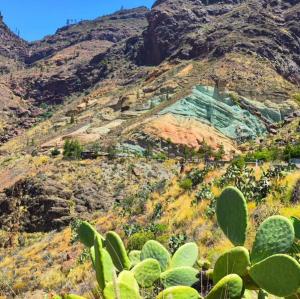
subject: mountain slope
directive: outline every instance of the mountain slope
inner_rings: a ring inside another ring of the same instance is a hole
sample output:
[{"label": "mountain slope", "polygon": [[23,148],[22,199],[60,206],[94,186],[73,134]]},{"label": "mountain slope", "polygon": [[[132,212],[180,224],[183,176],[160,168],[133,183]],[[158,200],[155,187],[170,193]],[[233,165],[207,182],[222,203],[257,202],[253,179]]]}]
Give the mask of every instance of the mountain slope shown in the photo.
[{"label": "mountain slope", "polygon": [[144,33],[144,44],[141,56],[141,61],[150,64],[157,64],[169,57],[187,59],[208,57],[212,59],[218,59],[228,53],[236,52],[256,54],[270,61],[276,70],[292,82],[299,83],[300,79],[299,75],[300,67],[299,55],[300,51],[299,13],[300,7],[299,1],[267,1],[261,0],[241,1],[218,1],[210,2],[206,5],[204,1],[184,0],[178,1],[170,0],[156,1],[148,17],[149,26]]}]

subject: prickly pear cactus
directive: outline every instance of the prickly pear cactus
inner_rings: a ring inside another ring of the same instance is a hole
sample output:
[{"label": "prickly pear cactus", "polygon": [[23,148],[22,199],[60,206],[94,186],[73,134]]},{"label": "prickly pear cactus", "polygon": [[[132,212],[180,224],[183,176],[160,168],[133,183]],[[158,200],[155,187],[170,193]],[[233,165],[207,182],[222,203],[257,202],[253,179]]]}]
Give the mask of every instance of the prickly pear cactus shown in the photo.
[{"label": "prickly pear cactus", "polygon": [[300,219],[296,217],[293,216],[292,218],[291,216],[291,220],[294,228],[295,233],[295,237],[300,240]]},{"label": "prickly pear cactus", "polygon": [[285,297],[290,296],[297,292],[300,287],[300,264],[296,260],[289,256],[284,254],[277,254],[267,258],[251,267],[249,272],[252,279],[256,282],[258,286],[266,291],[271,294],[281,297]]},{"label": "prickly pear cactus", "polygon": [[191,267],[178,267],[166,271],[162,273],[160,277],[161,281],[165,288],[171,287],[174,286],[193,286],[198,280],[197,275],[199,271]]},{"label": "prickly pear cactus", "polygon": [[256,263],[274,254],[287,253],[291,247],[293,243],[295,238],[295,234],[293,226],[291,222],[288,218],[282,216],[276,215],[268,218],[261,224],[257,232],[253,246],[251,255],[251,259],[252,263]]},{"label": "prickly pear cactus", "polygon": [[221,279],[213,288],[206,297],[206,299],[240,299],[243,294],[243,283],[242,278],[235,274],[229,274]]},{"label": "prickly pear cactus", "polygon": [[160,278],[161,272],[161,270],[160,265],[158,261],[152,258],[150,258],[144,260],[138,264],[131,270],[134,274],[134,276],[139,285],[146,288],[151,287],[154,283],[156,281]]},{"label": "prickly pear cactus", "polygon": [[94,268],[95,268],[97,281],[102,291],[105,287],[110,281],[112,281],[114,273],[115,273],[115,268],[111,258],[108,252],[104,249],[102,244],[102,240],[97,236],[95,239],[94,244],[94,255],[95,253]]},{"label": "prickly pear cactus", "polygon": [[132,288],[136,289],[137,292],[139,292],[139,287],[137,282],[134,276],[134,273],[130,271],[126,270],[123,270],[119,275],[117,280],[119,281],[117,282],[123,283],[127,285]]},{"label": "prickly pear cactus", "polygon": [[233,187],[226,187],[223,191],[219,198],[217,200],[217,204],[216,211],[218,223],[224,233],[228,238],[235,246],[244,245],[246,239],[246,235],[248,223],[248,217],[247,204],[245,199],[243,195],[237,188]]},{"label": "prickly pear cactus", "polygon": [[115,282],[117,283],[110,282],[105,288],[103,294],[104,292],[104,298],[107,299],[114,299],[118,298],[119,299],[143,299],[134,287],[130,287],[126,284],[122,282]]},{"label": "prickly pear cactus", "polygon": [[93,245],[91,248],[90,246],[89,252],[93,267],[95,270],[95,249]]},{"label": "prickly pear cactus", "polygon": [[87,222],[85,221],[83,221],[80,225],[78,229],[78,233],[80,241],[86,246],[88,247],[92,247],[94,244],[94,240],[96,236],[98,236],[102,239],[104,238],[96,231],[94,227]]},{"label": "prickly pear cactus", "polygon": [[141,251],[137,250],[133,250],[129,252],[129,255],[128,255],[132,265],[133,266],[137,265],[141,260]]},{"label": "prickly pear cactus", "polygon": [[214,268],[213,277],[214,285],[221,279],[227,275],[234,273],[242,277],[247,274],[247,268],[251,266],[249,252],[245,247],[239,246],[226,252],[220,256],[216,262]]},{"label": "prickly pear cactus", "polygon": [[127,255],[125,247],[122,240],[121,239],[118,234],[112,231],[111,231],[106,234],[105,244],[107,250],[110,255],[115,266],[119,271],[125,270],[129,270],[131,266],[131,263]]},{"label": "prickly pear cactus", "polygon": [[153,240],[150,240],[145,243],[142,249],[141,254],[141,259],[142,261],[146,259],[151,258],[155,259],[159,262],[161,269],[161,271],[165,271],[168,267],[170,263],[170,258],[171,260],[170,254],[165,247],[158,242]]},{"label": "prickly pear cactus", "polygon": [[185,266],[193,267],[196,262],[198,258],[198,247],[196,243],[192,242],[191,243],[187,243],[183,245],[176,251],[171,260],[170,267],[173,268]]},{"label": "prickly pear cactus", "polygon": [[202,298],[196,290],[190,287],[184,286],[174,286],[176,287],[171,287],[164,290],[155,298],[158,299],[166,299],[170,298],[175,299],[200,299]]},{"label": "prickly pear cactus", "polygon": [[257,299],[257,293],[253,291],[247,290],[246,289],[243,295],[242,299],[255,299],[253,298]]}]

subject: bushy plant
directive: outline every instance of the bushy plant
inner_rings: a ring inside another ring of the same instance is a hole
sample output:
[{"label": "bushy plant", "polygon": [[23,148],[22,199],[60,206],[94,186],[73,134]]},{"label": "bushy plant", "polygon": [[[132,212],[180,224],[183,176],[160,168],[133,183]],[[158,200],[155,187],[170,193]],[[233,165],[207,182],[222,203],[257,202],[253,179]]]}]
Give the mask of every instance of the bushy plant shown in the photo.
[{"label": "bushy plant", "polygon": [[274,147],[270,147],[272,148],[267,148],[261,149],[251,153],[247,154],[245,158],[246,161],[253,161],[257,160],[267,162],[274,161],[281,158],[281,154],[279,149]]},{"label": "bushy plant", "polygon": [[61,152],[60,151],[56,146],[51,152],[51,156],[54,157],[58,156],[58,154],[59,156]]},{"label": "bushy plant", "polygon": [[188,173],[186,177],[190,179],[192,182],[192,187],[195,187],[203,182],[204,179],[207,172],[204,170],[197,169],[193,169]]},{"label": "bushy plant", "polygon": [[150,231],[141,231],[143,232],[138,232],[129,237],[127,246],[129,251],[134,250],[141,250],[143,246],[146,242],[155,238],[154,233]]},{"label": "bushy plant", "polygon": [[286,146],[284,150],[284,158],[287,162],[288,161],[293,158],[300,158],[300,144],[292,145],[290,145],[290,144]]},{"label": "bushy plant", "polygon": [[183,178],[185,179],[181,180],[179,184],[180,188],[181,188],[186,191],[190,191],[192,189],[193,185],[193,183],[191,179],[189,178]]},{"label": "bushy plant", "polygon": [[63,151],[63,155],[65,159],[76,160],[80,159],[81,158],[81,154],[83,150],[83,148],[78,140],[74,139],[67,139],[64,144]]},{"label": "bushy plant", "polygon": [[211,186],[208,184],[204,184],[198,192],[196,193],[195,198],[191,203],[192,205],[196,205],[203,200],[210,200],[210,201],[214,200],[214,196],[212,192],[211,191]]}]

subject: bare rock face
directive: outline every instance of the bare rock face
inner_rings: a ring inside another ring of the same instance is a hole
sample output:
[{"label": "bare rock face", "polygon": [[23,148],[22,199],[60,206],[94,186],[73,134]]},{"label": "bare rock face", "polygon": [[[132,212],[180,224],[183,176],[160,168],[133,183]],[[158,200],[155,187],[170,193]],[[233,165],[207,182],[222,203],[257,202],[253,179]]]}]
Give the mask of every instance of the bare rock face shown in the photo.
[{"label": "bare rock face", "polygon": [[66,190],[65,186],[56,180],[52,180],[48,178],[44,180],[40,177],[23,179],[16,183],[13,187],[6,190],[5,193],[0,194],[0,208],[1,212],[0,221],[0,225],[3,229],[12,230],[29,231],[27,232],[47,231],[59,229],[68,225],[75,215],[90,212],[97,210],[107,209],[110,203],[103,201],[97,201],[99,194],[98,187],[92,184],[88,186],[78,186],[73,191]]},{"label": "bare rock face", "polygon": [[13,59],[19,60],[23,60],[26,58],[28,51],[28,44],[9,29],[5,23],[3,22],[3,18],[1,15],[0,20],[0,56],[2,56]]},{"label": "bare rock face", "polygon": [[239,1],[164,0],[160,0],[155,2],[151,11],[147,16],[149,25],[144,34],[144,44],[141,50],[139,63],[154,65],[161,63],[164,59],[177,57],[186,59],[210,57],[208,58],[217,58],[231,52],[242,52],[260,56],[272,62],[276,70],[292,82],[300,82],[300,63],[299,59],[300,47],[300,17],[300,5],[298,0],[270,1],[258,0],[244,3]]}]

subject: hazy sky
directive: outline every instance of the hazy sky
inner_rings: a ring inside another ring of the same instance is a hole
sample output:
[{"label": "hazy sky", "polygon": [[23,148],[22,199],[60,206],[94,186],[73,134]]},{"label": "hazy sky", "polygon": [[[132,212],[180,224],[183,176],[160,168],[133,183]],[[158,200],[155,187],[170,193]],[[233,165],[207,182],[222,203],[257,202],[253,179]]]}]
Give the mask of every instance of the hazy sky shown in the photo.
[{"label": "hazy sky", "polygon": [[93,19],[104,14],[108,14],[120,9],[123,5],[124,8],[131,8],[144,5],[150,7],[154,2],[154,0],[0,0],[0,10],[4,18],[5,23],[15,32],[19,31],[21,37],[29,41],[40,39],[46,35],[54,33],[56,29],[65,25],[67,19],[75,19],[79,20],[84,19]]}]

